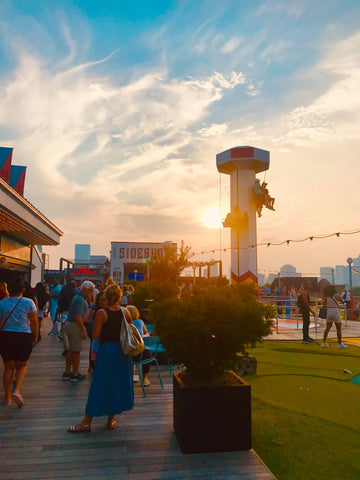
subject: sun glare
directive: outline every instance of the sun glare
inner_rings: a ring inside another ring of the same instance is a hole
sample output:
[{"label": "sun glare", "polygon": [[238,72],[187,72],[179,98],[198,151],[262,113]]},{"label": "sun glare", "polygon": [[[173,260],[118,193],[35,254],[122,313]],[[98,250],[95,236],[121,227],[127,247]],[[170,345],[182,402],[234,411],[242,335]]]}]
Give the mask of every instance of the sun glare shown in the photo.
[{"label": "sun glare", "polygon": [[222,225],[219,209],[218,207],[210,207],[204,211],[201,217],[201,221],[203,225],[209,228],[220,228]]}]

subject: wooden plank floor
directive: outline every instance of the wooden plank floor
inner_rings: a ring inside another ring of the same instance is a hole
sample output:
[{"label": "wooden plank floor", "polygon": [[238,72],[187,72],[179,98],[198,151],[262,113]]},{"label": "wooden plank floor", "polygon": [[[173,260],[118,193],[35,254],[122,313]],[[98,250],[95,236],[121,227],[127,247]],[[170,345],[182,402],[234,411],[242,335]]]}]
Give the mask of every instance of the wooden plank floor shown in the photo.
[{"label": "wooden plank floor", "polygon": [[[160,388],[156,373],[150,373],[152,384],[147,390],[148,396],[143,398],[140,385],[135,384],[135,408],[118,416],[118,428],[109,432],[105,427],[106,417],[94,418],[93,431],[87,434],[69,434],[65,427],[79,421],[83,415],[91,376],[79,384],[61,381],[64,365],[61,346],[57,338],[46,336],[50,324],[43,326],[43,339],[33,352],[23,390],[26,404],[23,408],[0,406],[0,480],[37,479],[120,479],[133,480],[178,479],[228,480],[233,479],[274,479],[272,475],[257,457],[254,451],[209,454],[183,455],[177,444],[172,425],[172,382],[167,370],[163,370],[164,390]],[[81,371],[87,371],[87,357],[84,346],[81,362]]]}]

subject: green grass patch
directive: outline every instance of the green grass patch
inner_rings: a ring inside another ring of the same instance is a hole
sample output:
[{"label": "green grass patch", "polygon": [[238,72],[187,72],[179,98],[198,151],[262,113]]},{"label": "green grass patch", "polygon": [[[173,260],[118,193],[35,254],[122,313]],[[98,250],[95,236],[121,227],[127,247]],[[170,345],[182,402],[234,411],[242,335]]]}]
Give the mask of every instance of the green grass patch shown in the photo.
[{"label": "green grass patch", "polygon": [[[360,385],[351,382],[352,378],[360,374],[359,347],[351,346],[346,350],[338,350],[335,343],[331,343],[329,349],[322,349],[319,344],[303,345],[299,342],[282,342],[268,341],[248,353],[257,357],[258,365],[257,375],[245,377],[252,387],[253,447],[278,480],[301,479],[358,480],[360,476],[360,457],[357,452],[360,441]],[[351,374],[343,373],[350,370]]]}]

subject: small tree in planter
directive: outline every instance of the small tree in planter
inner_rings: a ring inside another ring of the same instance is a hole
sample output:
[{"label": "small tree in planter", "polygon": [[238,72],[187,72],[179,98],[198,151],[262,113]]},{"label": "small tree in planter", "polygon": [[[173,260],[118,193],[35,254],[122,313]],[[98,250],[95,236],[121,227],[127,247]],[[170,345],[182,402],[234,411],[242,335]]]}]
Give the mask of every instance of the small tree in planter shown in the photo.
[{"label": "small tree in planter", "polygon": [[246,348],[254,345],[270,332],[273,315],[272,307],[259,303],[255,295],[255,285],[243,284],[233,289],[212,289],[198,292],[183,300],[171,299],[155,303],[151,310],[156,332],[161,337],[161,341],[174,363],[183,365],[184,369],[174,375],[174,428],[181,447],[184,453],[195,453],[215,451],[242,450],[251,448],[251,409],[250,386],[231,371],[238,362],[238,353],[246,353]]}]

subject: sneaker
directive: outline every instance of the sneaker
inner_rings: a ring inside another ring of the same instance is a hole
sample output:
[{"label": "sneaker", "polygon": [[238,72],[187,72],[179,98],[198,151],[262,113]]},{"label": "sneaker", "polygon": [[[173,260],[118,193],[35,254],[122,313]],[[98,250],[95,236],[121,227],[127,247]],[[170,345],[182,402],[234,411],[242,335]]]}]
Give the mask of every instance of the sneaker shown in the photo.
[{"label": "sneaker", "polygon": [[311,343],[312,343],[316,341],[312,338],[310,337],[309,336],[307,340]]},{"label": "sneaker", "polygon": [[76,375],[72,374],[70,380],[70,382],[77,382],[85,380],[86,376],[79,373]]},{"label": "sneaker", "polygon": [[324,341],[321,345],[321,347],[325,348],[329,347],[329,344],[325,342]]},{"label": "sneaker", "polygon": [[303,339],[302,344],[308,344],[313,343],[309,340],[304,340]]},{"label": "sneaker", "polygon": [[342,343],[339,343],[337,347],[341,349],[345,349],[348,347]]},{"label": "sneaker", "polygon": [[65,381],[67,381],[71,379],[72,375],[72,373],[68,373],[64,372],[62,376],[62,380]]},{"label": "sneaker", "polygon": [[134,374],[133,377],[133,382],[135,382],[135,383],[140,381],[139,376],[140,375]]},{"label": "sneaker", "polygon": [[147,379],[145,379],[143,383],[144,383],[144,386],[149,386],[150,385],[150,381],[147,377]]}]

